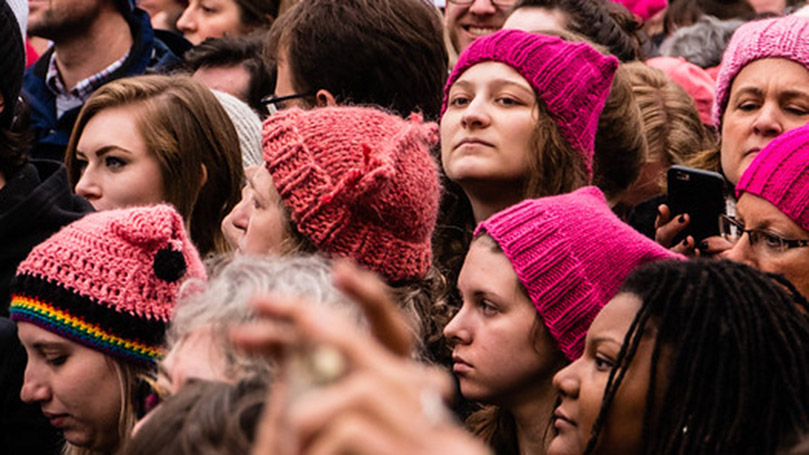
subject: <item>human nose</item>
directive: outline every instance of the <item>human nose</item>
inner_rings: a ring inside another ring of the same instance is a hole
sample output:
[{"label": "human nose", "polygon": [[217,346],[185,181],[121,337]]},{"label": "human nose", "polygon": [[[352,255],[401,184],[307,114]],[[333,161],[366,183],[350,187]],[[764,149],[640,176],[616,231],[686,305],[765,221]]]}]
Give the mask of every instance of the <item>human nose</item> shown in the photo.
[{"label": "human nose", "polygon": [[457,344],[469,344],[472,339],[472,333],[468,327],[467,315],[465,311],[466,305],[463,305],[460,310],[456,313],[443,330],[443,334],[446,340],[453,346]]},{"label": "human nose", "polygon": [[738,240],[731,249],[727,250],[719,256],[722,258],[735,262],[745,264],[752,267],[757,268],[757,260],[754,247],[750,241],[750,234],[744,234]]},{"label": "human nose", "polygon": [[176,23],[176,27],[180,32],[185,33],[192,32],[196,28],[196,24],[193,18],[193,4],[189,3],[189,4],[178,19]]},{"label": "human nose", "polygon": [[782,121],[783,116],[782,115],[779,108],[770,104],[765,104],[756,118],[753,125],[754,132],[760,135],[774,137],[779,135],[784,132]]},{"label": "human nose", "polygon": [[484,101],[483,101],[482,97],[477,97],[472,99],[463,111],[461,118],[462,126],[466,128],[483,128],[487,126],[491,123],[491,118]]},{"label": "human nose", "polygon": [[102,196],[102,190],[101,186],[97,180],[97,176],[91,164],[88,164],[86,168],[83,171],[79,180],[76,184],[75,189],[75,193],[91,202],[98,199]]},{"label": "human nose", "polygon": [[45,381],[41,378],[39,374],[29,361],[24,373],[24,382],[20,391],[20,397],[23,402],[28,403],[44,402],[49,400],[51,396],[50,388]]},{"label": "human nose", "polygon": [[469,8],[469,13],[477,15],[490,15],[496,13],[496,7],[492,1],[493,0],[475,0]]},{"label": "human nose", "polygon": [[580,360],[576,360],[556,373],[553,378],[552,383],[554,387],[563,397],[576,398],[578,395],[580,387],[580,381],[576,372]]}]

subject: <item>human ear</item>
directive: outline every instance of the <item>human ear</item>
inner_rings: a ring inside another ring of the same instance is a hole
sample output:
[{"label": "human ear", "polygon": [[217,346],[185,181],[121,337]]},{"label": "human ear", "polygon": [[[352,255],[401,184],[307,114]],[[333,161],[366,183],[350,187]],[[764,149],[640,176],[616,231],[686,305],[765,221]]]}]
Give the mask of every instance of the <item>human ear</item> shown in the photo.
[{"label": "human ear", "polygon": [[316,94],[316,101],[317,107],[333,107],[338,105],[335,98],[333,94],[327,90],[323,89],[319,89]]}]

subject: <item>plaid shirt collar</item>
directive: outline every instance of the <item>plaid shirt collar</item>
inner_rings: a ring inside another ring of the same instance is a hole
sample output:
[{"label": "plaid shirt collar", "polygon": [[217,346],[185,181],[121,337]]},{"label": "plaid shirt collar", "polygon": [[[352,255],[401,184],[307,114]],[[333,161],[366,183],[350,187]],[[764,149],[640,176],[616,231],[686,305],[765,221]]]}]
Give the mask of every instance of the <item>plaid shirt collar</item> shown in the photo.
[{"label": "plaid shirt collar", "polygon": [[55,52],[51,55],[45,80],[47,87],[57,96],[64,96],[77,98],[83,102],[87,100],[93,92],[103,85],[108,82],[112,74],[121,67],[129,56],[129,51],[120,59],[114,62],[106,68],[95,74],[78,82],[74,88],[69,90],[65,87],[61,79],[56,62],[56,55]]}]

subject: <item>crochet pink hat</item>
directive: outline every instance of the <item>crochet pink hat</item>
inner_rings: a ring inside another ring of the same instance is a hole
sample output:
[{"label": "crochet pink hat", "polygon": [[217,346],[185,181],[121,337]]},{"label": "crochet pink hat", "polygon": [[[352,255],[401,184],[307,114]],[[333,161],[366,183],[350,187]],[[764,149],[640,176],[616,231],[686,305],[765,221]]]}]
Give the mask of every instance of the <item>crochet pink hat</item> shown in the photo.
[{"label": "crochet pink hat", "polygon": [[632,13],[644,21],[647,21],[659,12],[665,9],[667,5],[666,0],[612,0],[617,3],[621,4],[625,7]]},{"label": "crochet pink hat", "polygon": [[710,75],[705,70],[681,57],[656,57],[647,60],[645,63],[650,66],[662,70],[674,82],[682,87],[690,96],[694,102],[702,122],[707,125],[712,125],[711,115],[711,111],[714,101],[714,81]]},{"label": "crochet pink hat", "polygon": [[737,29],[734,33],[723,57],[716,83],[715,98],[712,113],[713,124],[721,131],[721,121],[728,101],[730,89],[733,81],[740,71],[748,64],[756,60],[768,58],[786,58],[809,68],[809,19],[795,16],[786,16],[746,23]]},{"label": "crochet pink hat", "polygon": [[772,140],[764,149],[760,151],[742,176],[736,188],[737,197],[747,192],[758,196],[770,202],[805,230],[809,232],[809,124],[786,132]]},{"label": "crochet pink hat", "polygon": [[186,235],[180,215],[170,205],[104,211],[91,214],[67,226],[36,247],[19,266],[11,288],[10,319],[30,323],[98,351],[132,362],[148,364],[161,354],[161,347],[166,326],[172,313],[181,281],[190,277],[204,279],[206,275],[198,254]]},{"label": "crochet pink hat", "polygon": [[333,256],[350,257],[394,282],[422,277],[428,271],[431,261],[431,236],[436,222],[440,194],[437,167],[429,148],[437,142],[437,124],[424,123],[420,115],[413,114],[408,121],[374,108],[356,107],[337,107],[309,110],[289,109],[269,117],[264,124],[263,135],[264,160],[276,187],[298,230],[321,251]]},{"label": "crochet pink hat", "polygon": [[493,34],[475,40],[460,56],[445,86],[441,117],[446,110],[451,87],[466,70],[480,62],[495,61],[509,65],[527,80],[547,106],[550,114],[571,146],[580,153],[590,174],[592,169],[595,136],[600,114],[609,95],[614,75],[619,63],[615,57],[602,55],[587,44],[567,42],[558,37],[513,30],[502,30]]},{"label": "crochet pink hat", "polygon": [[586,332],[599,311],[617,292],[628,274],[640,265],[655,260],[681,258],[636,231],[618,219],[608,206],[599,188],[590,186],[562,195],[524,201],[494,215],[479,225],[475,234],[487,233],[502,248],[546,326],[568,359],[575,360],[582,354]]}]

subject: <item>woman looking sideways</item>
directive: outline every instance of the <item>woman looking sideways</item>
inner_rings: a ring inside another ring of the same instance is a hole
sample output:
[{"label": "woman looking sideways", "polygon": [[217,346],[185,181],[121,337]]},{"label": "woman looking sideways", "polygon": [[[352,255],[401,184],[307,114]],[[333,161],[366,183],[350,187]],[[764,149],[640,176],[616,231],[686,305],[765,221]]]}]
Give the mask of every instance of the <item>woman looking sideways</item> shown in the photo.
[{"label": "woman looking sideways", "polygon": [[258,29],[268,29],[274,20],[279,14],[280,0],[189,0],[187,5],[176,22],[176,26],[186,39],[194,45],[201,44],[206,38],[216,38],[245,35]]},{"label": "woman looking sideways", "polygon": [[65,162],[70,183],[77,194],[84,197],[98,210],[165,202],[174,205],[182,216],[192,239],[202,255],[227,252],[228,246],[219,228],[222,219],[237,204],[244,174],[238,136],[227,114],[210,90],[188,77],[151,75],[118,80],[105,85],[94,93],[81,110],[68,143]]},{"label": "woman looking sideways", "polygon": [[569,194],[525,201],[492,216],[479,226],[460,274],[458,286],[464,304],[443,331],[453,350],[453,370],[459,380],[461,393],[466,399],[493,406],[470,418],[466,423],[499,454],[545,454],[545,438],[556,397],[550,381],[554,374],[581,354],[586,330],[602,306],[613,297],[625,277],[636,267],[650,261],[677,257],[619,220],[609,207],[600,191],[594,187],[586,187]]},{"label": "woman looking sideways", "polygon": [[632,455],[715,454],[774,455],[798,443],[809,423],[809,351],[809,327],[806,316],[806,302],[786,280],[775,280],[747,266],[726,261],[663,261],[640,268],[628,278],[620,293],[604,307],[589,329],[583,356],[555,375],[554,384],[562,399],[554,414],[554,434],[548,453],[553,455],[610,454]]},{"label": "woman looking sideways", "polygon": [[182,220],[173,208],[163,205],[92,213],[69,225],[35,248],[20,265],[12,286],[10,316],[17,324],[19,338],[27,353],[24,381],[20,394],[23,401],[38,404],[52,425],[63,432],[66,443],[65,453],[71,455],[116,454],[133,427],[139,411],[140,376],[153,370],[180,285],[185,278],[205,279],[205,271],[197,252],[186,236]]}]

